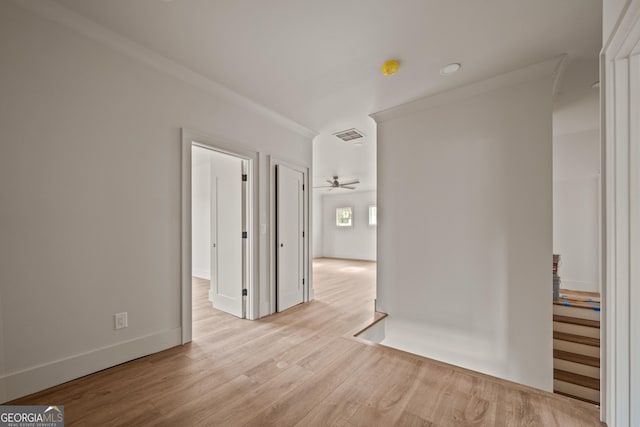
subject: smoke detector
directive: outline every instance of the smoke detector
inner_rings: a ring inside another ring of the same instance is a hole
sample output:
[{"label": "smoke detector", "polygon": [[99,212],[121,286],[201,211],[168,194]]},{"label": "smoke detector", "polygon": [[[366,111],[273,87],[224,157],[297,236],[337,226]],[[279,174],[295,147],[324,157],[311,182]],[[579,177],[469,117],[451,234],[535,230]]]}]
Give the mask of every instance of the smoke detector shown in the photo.
[{"label": "smoke detector", "polygon": [[347,142],[352,141],[355,143],[361,143],[362,141],[353,141],[363,138],[365,137],[364,133],[354,128],[341,131],[332,134],[343,141]]}]

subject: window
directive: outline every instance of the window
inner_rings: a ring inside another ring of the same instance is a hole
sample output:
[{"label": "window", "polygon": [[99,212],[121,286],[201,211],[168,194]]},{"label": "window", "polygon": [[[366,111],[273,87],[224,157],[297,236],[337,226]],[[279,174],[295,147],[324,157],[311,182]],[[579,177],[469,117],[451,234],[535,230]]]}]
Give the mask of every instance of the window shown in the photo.
[{"label": "window", "polygon": [[377,206],[375,205],[370,205],[368,210],[369,216],[369,225],[377,225]]},{"label": "window", "polygon": [[341,208],[336,208],[336,225],[339,227],[352,227],[353,215],[351,207],[345,207]]}]

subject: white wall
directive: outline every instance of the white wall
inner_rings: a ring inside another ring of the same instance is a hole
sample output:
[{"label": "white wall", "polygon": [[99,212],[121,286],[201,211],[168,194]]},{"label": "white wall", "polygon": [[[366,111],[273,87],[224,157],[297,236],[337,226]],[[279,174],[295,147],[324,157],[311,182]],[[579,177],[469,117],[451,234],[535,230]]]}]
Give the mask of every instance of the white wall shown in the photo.
[{"label": "white wall", "polygon": [[[259,216],[262,224],[270,224],[268,197],[268,154],[281,157],[311,167],[311,138],[295,133],[256,109],[215,96],[131,57],[132,48],[114,49],[24,9],[11,2],[0,2],[0,90],[1,96],[0,193],[1,205],[0,286],[1,315],[0,402],[180,343],[180,234],[181,126],[235,141],[260,152]],[[259,265],[260,313],[268,313],[268,238],[259,237]],[[113,331],[113,313],[129,312],[129,328]],[[99,39],[105,32],[95,31]]]},{"label": "white wall", "polygon": [[407,322],[415,326],[414,340],[441,337],[431,343],[432,355],[465,349],[453,363],[546,390],[552,389],[552,159],[551,128],[553,63],[546,63],[428,99],[373,116],[378,122],[378,307],[398,323]]},{"label": "white wall", "polygon": [[198,147],[194,147],[192,152],[193,154],[192,169],[192,274],[197,277],[203,278],[209,280],[211,272],[211,185],[211,163],[209,157],[210,150]]},{"label": "white wall", "polygon": [[554,136],[553,146],[554,224],[553,244],[554,252],[561,255],[561,262],[559,270],[563,288],[568,289],[595,292],[600,292],[599,285],[599,227],[600,147],[600,134],[598,129],[565,135]]},{"label": "white wall", "polygon": [[312,223],[312,240],[313,244],[312,253],[312,258],[318,258],[324,256],[323,245],[323,198],[321,192],[312,189]]},{"label": "white wall", "polygon": [[[376,191],[352,192],[345,192],[348,190],[333,190],[342,192],[339,194],[325,193],[323,197],[323,213],[322,217],[323,225],[322,233],[323,243],[323,257],[354,259],[376,261],[376,226],[368,226],[368,207],[376,204]],[[353,227],[336,227],[336,209],[340,207],[353,207]]]}]

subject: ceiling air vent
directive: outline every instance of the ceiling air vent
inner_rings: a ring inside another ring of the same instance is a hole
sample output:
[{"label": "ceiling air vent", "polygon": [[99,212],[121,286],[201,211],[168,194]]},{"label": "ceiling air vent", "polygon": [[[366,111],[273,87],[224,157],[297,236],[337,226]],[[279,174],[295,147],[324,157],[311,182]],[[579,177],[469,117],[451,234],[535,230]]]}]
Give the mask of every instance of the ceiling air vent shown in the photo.
[{"label": "ceiling air vent", "polygon": [[354,128],[351,128],[346,130],[334,133],[335,136],[346,142],[359,139],[364,137],[365,135],[360,131]]}]

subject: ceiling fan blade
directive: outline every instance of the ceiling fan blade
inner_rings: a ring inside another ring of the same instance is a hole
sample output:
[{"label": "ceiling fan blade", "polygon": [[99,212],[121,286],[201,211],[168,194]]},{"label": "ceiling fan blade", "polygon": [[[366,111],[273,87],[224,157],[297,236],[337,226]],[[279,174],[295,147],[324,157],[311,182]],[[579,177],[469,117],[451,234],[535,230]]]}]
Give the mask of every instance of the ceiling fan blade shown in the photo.
[{"label": "ceiling fan blade", "polygon": [[351,190],[356,189],[356,187],[345,185],[340,185],[340,188],[353,189]]},{"label": "ceiling fan blade", "polygon": [[312,188],[328,188],[333,186],[331,185],[325,185],[321,186],[315,186]]},{"label": "ceiling fan blade", "polygon": [[326,180],[326,182],[332,185],[333,185],[333,181],[330,180]]},{"label": "ceiling fan blade", "polygon": [[357,179],[354,180],[345,182],[341,182],[340,185],[349,185],[358,184],[361,182]]}]

